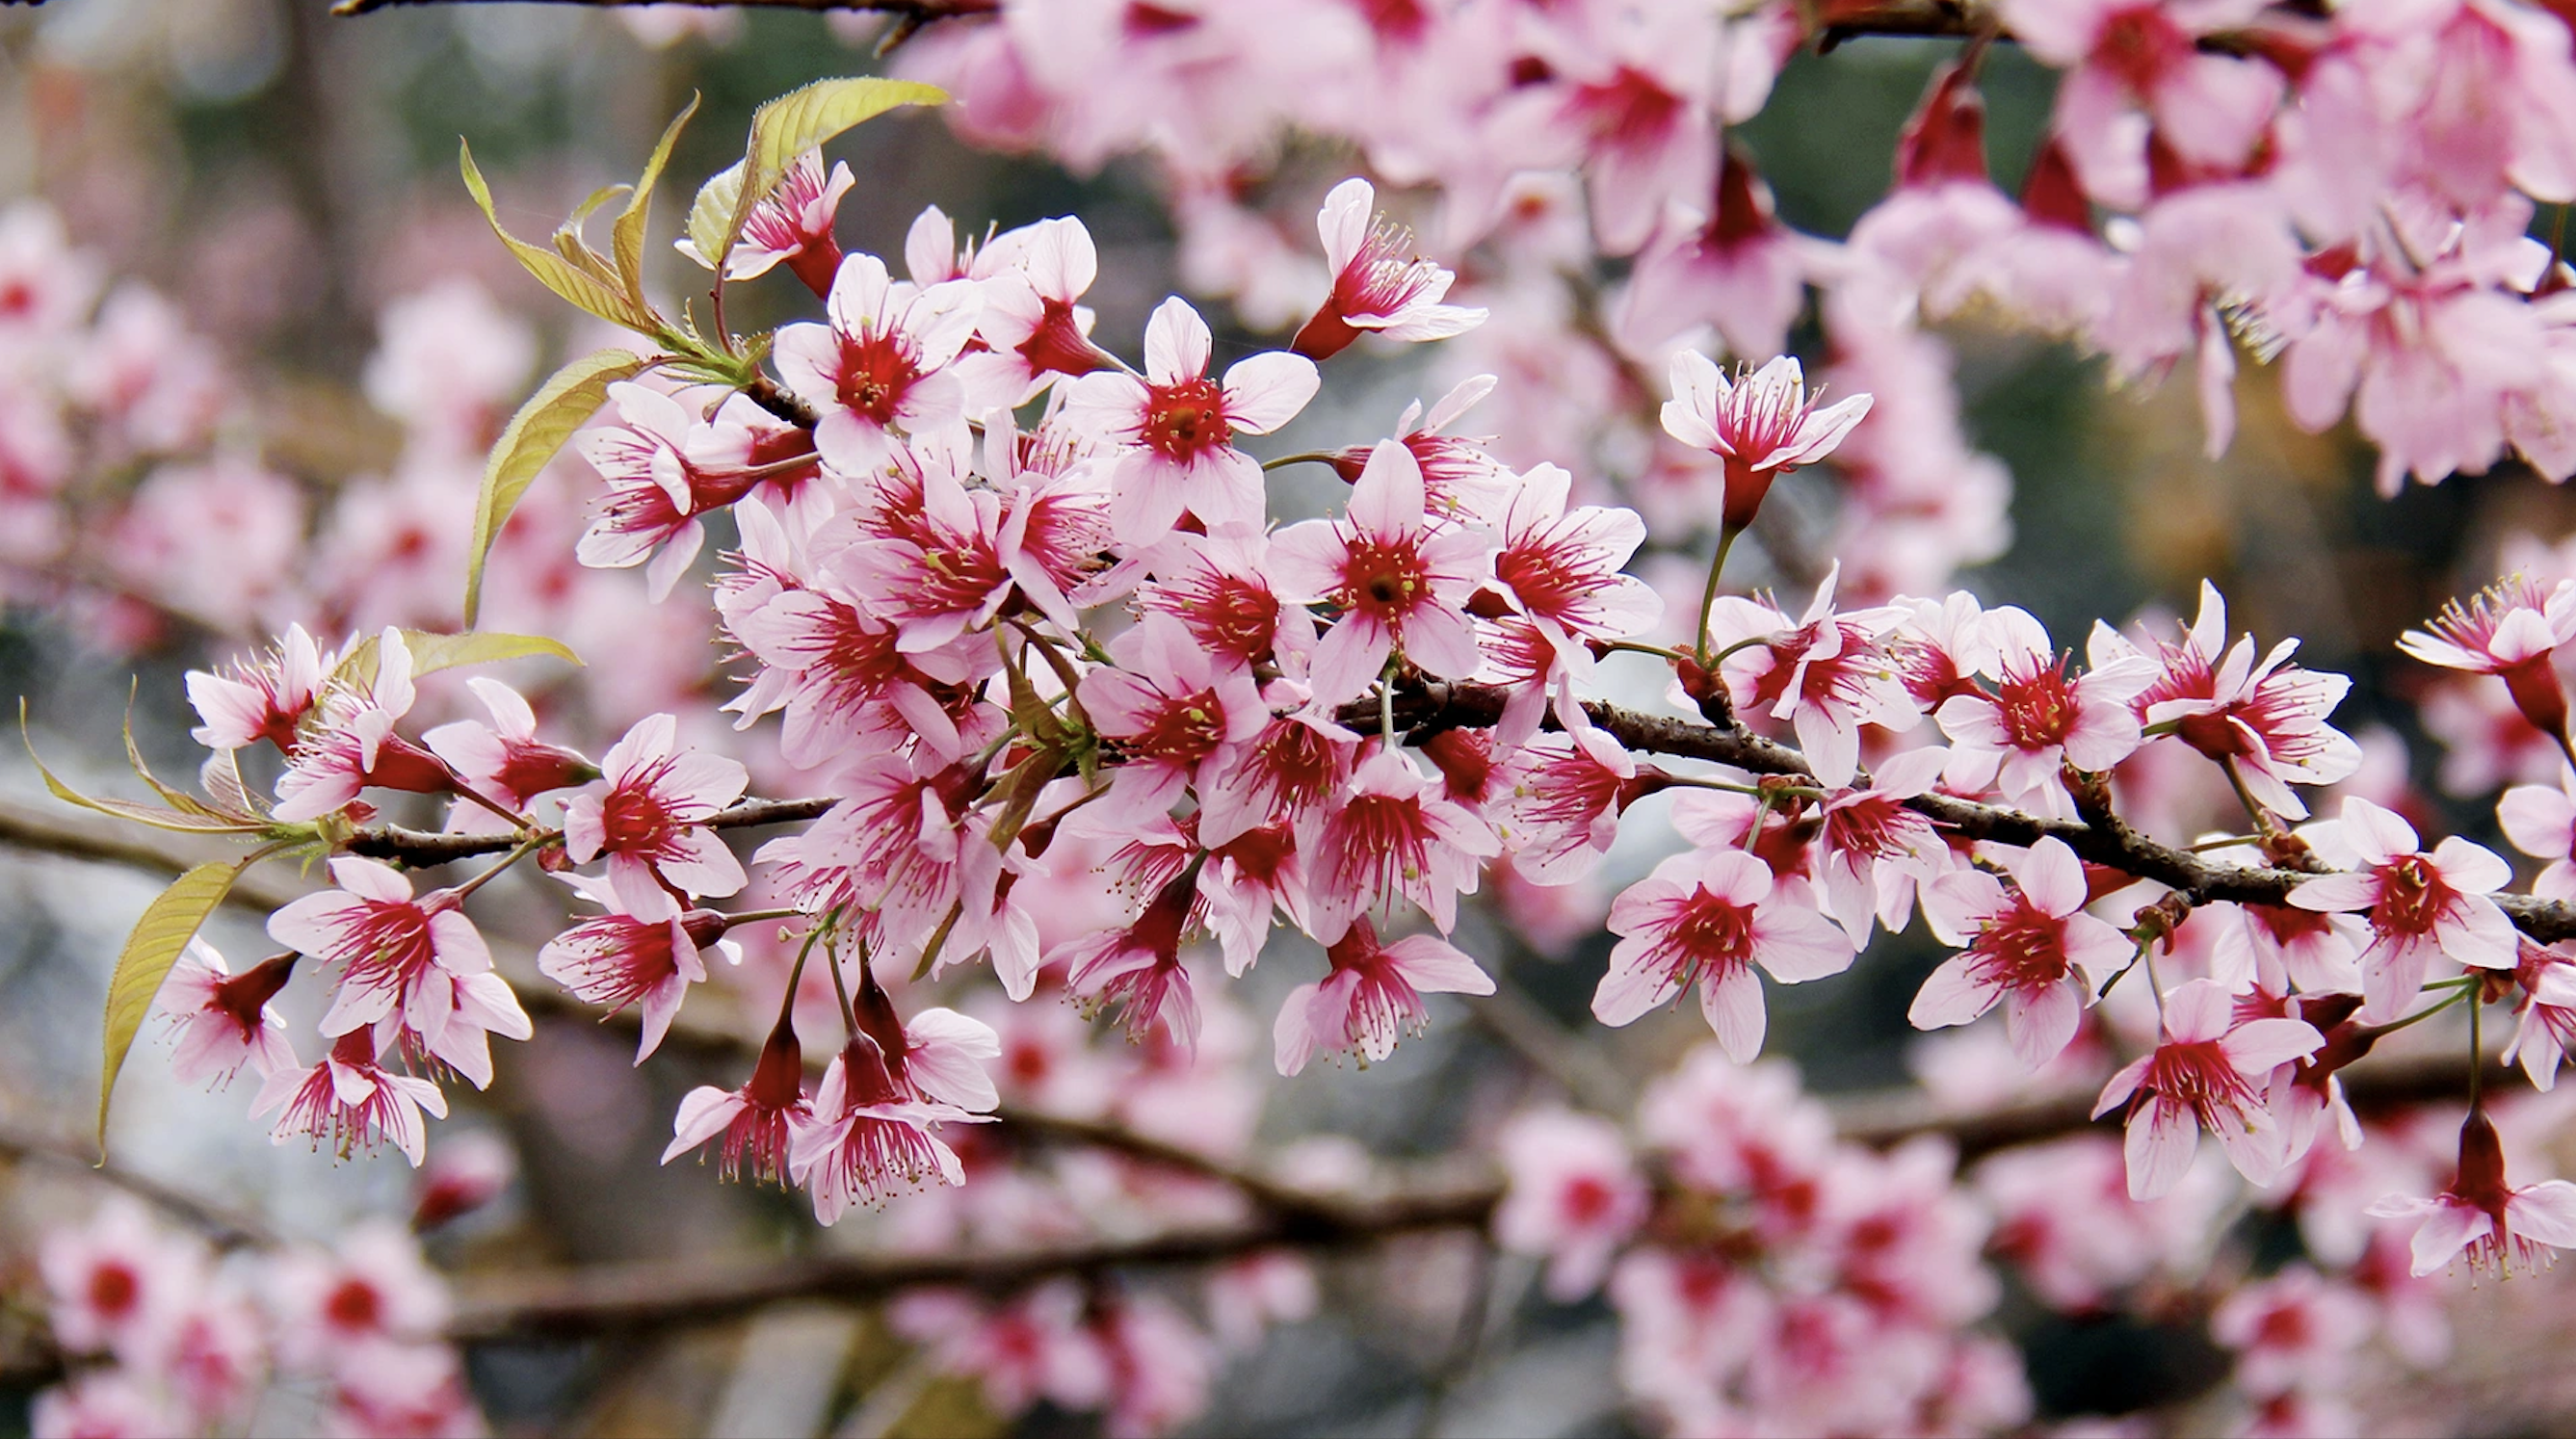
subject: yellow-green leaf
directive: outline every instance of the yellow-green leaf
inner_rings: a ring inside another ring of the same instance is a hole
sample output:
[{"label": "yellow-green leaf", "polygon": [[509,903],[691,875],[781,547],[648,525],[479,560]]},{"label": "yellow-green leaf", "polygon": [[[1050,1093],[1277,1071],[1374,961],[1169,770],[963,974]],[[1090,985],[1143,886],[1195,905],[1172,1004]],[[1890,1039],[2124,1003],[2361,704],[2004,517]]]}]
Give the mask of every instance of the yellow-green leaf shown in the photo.
[{"label": "yellow-green leaf", "polygon": [[148,906],[127,939],[111,979],[105,1013],[103,1063],[98,1116],[99,1144],[104,1156],[110,1097],[124,1060],[171,967],[215,907],[220,904],[252,857],[235,863],[205,863],[188,870]]},{"label": "yellow-green leaf", "polygon": [[742,191],[744,164],[738,161],[705,182],[694,197],[687,220],[688,237],[701,262],[720,269],[733,237],[732,227]]},{"label": "yellow-green leaf", "polygon": [[20,717],[23,743],[45,786],[55,798],[80,808],[174,832],[217,834],[258,834],[266,828],[263,821],[240,821],[208,812],[201,805],[194,811],[84,795],[56,776],[35,752],[27,728],[26,704],[22,698]]},{"label": "yellow-green leaf", "polygon": [[460,166],[467,188],[492,229],[530,274],[566,301],[588,313],[648,335],[655,335],[660,327],[658,316],[624,293],[620,287],[555,250],[525,242],[511,234],[497,218],[487,186],[466,145],[460,141]]},{"label": "yellow-green leaf", "polygon": [[627,204],[612,226],[612,246],[616,267],[631,297],[639,307],[644,306],[642,259],[652,195],[679,134],[699,106],[699,98],[694,94],[688,104],[667,126],[633,189]]},{"label": "yellow-green leaf", "polygon": [[124,745],[131,769],[140,778],[174,810],[199,817],[215,816],[216,812],[186,792],[164,784],[150,771],[135,742],[131,726],[131,692],[123,729]]},{"label": "yellow-green leaf", "polygon": [[480,585],[489,550],[530,482],[568,439],[600,407],[610,384],[633,377],[651,362],[625,351],[610,348],[574,361],[555,373],[512,417],[490,454],[477,504],[470,548],[463,619],[470,630],[478,617]]},{"label": "yellow-green leaf", "polygon": [[777,188],[790,166],[804,154],[858,124],[897,106],[944,104],[950,96],[934,85],[877,77],[820,80],[764,104],[755,112],[739,187],[714,253],[701,242],[698,248],[719,271],[749,212]]},{"label": "yellow-green leaf", "polygon": [[[549,637],[493,632],[470,632],[452,636],[416,630],[402,630],[406,646],[413,659],[414,678],[443,669],[535,657],[551,657],[578,666],[584,663],[571,648]],[[376,675],[380,638],[370,634],[357,642],[333,673],[334,681],[362,686],[373,684]]]}]

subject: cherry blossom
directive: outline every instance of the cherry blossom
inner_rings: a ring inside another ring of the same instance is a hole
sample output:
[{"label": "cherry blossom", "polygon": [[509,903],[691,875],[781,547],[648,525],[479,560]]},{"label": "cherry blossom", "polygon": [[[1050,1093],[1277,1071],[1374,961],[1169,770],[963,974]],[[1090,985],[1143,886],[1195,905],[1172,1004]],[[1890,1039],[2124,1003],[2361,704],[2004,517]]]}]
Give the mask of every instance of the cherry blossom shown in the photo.
[{"label": "cherry blossom", "polygon": [[2073,818],[2073,806],[2059,775],[2062,765],[2089,772],[2108,771],[2138,747],[2143,732],[2130,704],[2154,679],[2153,669],[2119,643],[2094,638],[2088,671],[2072,679],[2037,620],[2015,606],[1988,611],[1983,620],[1994,651],[1993,667],[1985,673],[1996,683],[1993,691],[1957,695],[1941,703],[1935,717],[1954,743],[1944,776],[1950,784],[1972,790],[1998,784],[2009,801],[2052,817]]},{"label": "cherry blossom", "polygon": [[1951,868],[1950,846],[1928,818],[1904,803],[1932,790],[1948,755],[1939,746],[1902,752],[1881,763],[1867,788],[1846,788],[1826,798],[1821,810],[1817,865],[1822,877],[1825,911],[1843,926],[1856,951],[1866,945],[1874,922],[1891,933],[1901,932],[1912,915],[1919,892]]},{"label": "cherry blossom", "polygon": [[172,1071],[186,1083],[228,1083],[246,1061],[264,1078],[280,1069],[299,1069],[284,1021],[268,1005],[292,978],[294,955],[276,956],[235,977],[219,952],[201,939],[191,939],[163,982],[155,1003],[156,1011],[169,1017],[177,1040]]},{"label": "cherry blossom", "polygon": [[1470,957],[1435,936],[1412,935],[1382,945],[1370,920],[1360,916],[1326,951],[1331,973],[1322,983],[1297,986],[1285,999],[1274,1031],[1277,1069],[1284,1077],[1299,1074],[1317,1049],[1355,1052],[1365,1064],[1390,1057],[1403,1033],[1422,1034],[1430,1021],[1419,996],[1424,993],[1492,994],[1494,982]]},{"label": "cherry blossom", "polygon": [[2414,1275],[2423,1276],[2446,1268],[2465,1250],[2472,1268],[2506,1274],[2516,1267],[2535,1271],[2555,1258],[2549,1251],[2576,1245],[2576,1185],[2559,1179],[2515,1187],[2507,1182],[2503,1148],[2494,1124],[2483,1112],[2473,1111],[2462,1125],[2457,1170],[2450,1186],[2429,1199],[2394,1194],[2370,1206],[2369,1213],[2386,1218],[2423,1218],[2411,1244]]},{"label": "cherry blossom", "polygon": [[1438,784],[1400,749],[1380,748],[1360,762],[1321,825],[1309,858],[1309,932],[1327,945],[1340,940],[1363,911],[1403,896],[1421,908],[1444,935],[1455,926],[1457,897],[1476,891],[1478,862],[1499,852],[1500,843],[1488,825],[1469,810],[1440,794]]},{"label": "cherry blossom", "polygon": [[2154,1051],[2122,1068],[2106,1085],[2094,1107],[2095,1118],[2128,1104],[2125,1150],[2131,1198],[2156,1199],[2174,1191],[2190,1167],[2201,1130],[2211,1133],[2239,1172],[2256,1184],[2268,1184],[2287,1161],[2280,1126],[2265,1106],[2264,1090],[2274,1069],[2314,1052],[2325,1040],[2312,1025],[2295,1019],[2265,1018],[2232,1024],[2228,994],[2215,980],[2195,979],[2177,986],[2163,997],[2162,1035]]},{"label": "cherry blossom", "polygon": [[1357,177],[1342,181],[1329,193],[1317,221],[1333,280],[1331,294],[1292,339],[1293,350],[1317,362],[1333,356],[1366,331],[1399,341],[1441,340],[1462,333],[1485,320],[1486,310],[1440,303],[1455,279],[1451,272],[1430,261],[1406,255],[1412,235],[1377,212],[1374,186]]},{"label": "cherry blossom", "polygon": [[346,1035],[402,1009],[408,1023],[424,1000],[424,985],[434,970],[459,978],[487,974],[492,966],[490,952],[454,890],[441,890],[416,900],[410,880],[384,864],[352,855],[332,859],[329,870],[339,889],[301,898],[273,915],[267,929],[275,941],[342,967],[333,1004],[321,1025],[326,1036]]},{"label": "cherry blossom", "polygon": [[[787,165],[776,186],[745,214],[737,237],[725,257],[724,278],[738,281],[756,278],[783,262],[819,297],[829,295],[843,256],[833,232],[838,206],[857,182],[846,163],[836,162],[826,177],[820,150],[806,150]],[[713,262],[699,251],[693,239],[683,235],[674,246],[695,263],[712,268]]]},{"label": "cherry blossom", "polygon": [[2444,839],[2430,854],[2421,851],[2415,830],[2398,815],[2357,797],[2345,799],[2335,836],[2358,860],[2362,872],[2325,875],[2302,882],[2288,897],[2294,907],[2320,913],[2366,911],[2373,941],[2360,957],[2368,1020],[2383,1023],[2395,1018],[2418,994],[2436,954],[2465,966],[2510,970],[2516,963],[2516,940],[2511,924],[2488,896],[2510,879],[2510,867],[2490,851],[2457,836]]},{"label": "cherry blossom", "polygon": [[1409,449],[1390,441],[1377,446],[1353,492],[1345,520],[1301,522],[1272,536],[1270,559],[1286,597],[1300,603],[1329,602],[1341,612],[1317,645],[1309,674],[1316,704],[1334,705],[1363,695],[1394,652],[1431,674],[1462,679],[1473,675],[1481,661],[1463,605],[1491,570],[1491,538],[1473,527],[1434,528],[1427,508],[1420,467]]},{"label": "cherry blossom", "polygon": [[740,1087],[730,1091],[702,1085],[683,1097],[675,1122],[675,1137],[661,1157],[662,1165],[721,1137],[720,1172],[726,1180],[738,1179],[747,1165],[754,1179],[783,1184],[790,1173],[790,1139],[810,1125],[816,1108],[804,1088],[801,1051],[791,1022],[782,1019],[765,1041],[751,1077]]},{"label": "cherry blossom", "polygon": [[1859,766],[1860,727],[1865,724],[1896,732],[1912,729],[1921,717],[1879,641],[1897,626],[1902,614],[1892,609],[1835,612],[1835,592],[1840,576],[1839,567],[1828,572],[1803,615],[1793,623],[1771,605],[1731,596],[1722,597],[1708,610],[1707,643],[1712,653],[1734,652],[1719,665],[1730,695],[1741,713],[1765,713],[1792,726],[1817,780],[1830,787],[1848,786]]},{"label": "cherry blossom", "polygon": [[186,678],[188,696],[202,723],[190,733],[198,743],[219,751],[238,750],[265,738],[289,756],[297,749],[301,727],[320,702],[326,678],[336,667],[337,656],[324,654],[300,624],[291,624],[275,649],[255,659],[229,666],[229,673],[190,671]]},{"label": "cherry blossom", "polygon": [[1717,454],[1724,462],[1725,479],[1721,521],[1723,531],[1738,532],[1750,524],[1777,476],[1828,456],[1871,410],[1871,396],[1855,395],[1822,408],[1808,395],[1799,361],[1786,355],[1770,361],[1756,371],[1730,379],[1716,364],[1695,350],[1682,350],[1671,359],[1672,398],[1661,409],[1663,429],[1680,443]]},{"label": "cherry blossom", "polygon": [[965,1177],[956,1155],[930,1131],[940,1124],[978,1118],[950,1104],[902,1099],[887,1072],[882,1053],[868,1036],[857,1033],[828,1067],[814,1102],[812,1119],[792,1132],[788,1172],[811,1191],[817,1220],[829,1226],[852,1204],[879,1204],[892,1195],[928,1182],[961,1185]]},{"label": "cherry blossom", "polygon": [[2563,582],[2544,595],[2538,583],[2517,575],[2480,592],[2465,606],[2453,600],[2425,631],[2409,631],[2398,640],[2400,649],[2429,665],[2503,677],[2516,707],[2531,724],[2566,750],[2568,743],[2568,699],[2551,660],[2557,647],[2576,635],[2576,583]]},{"label": "cherry blossom", "polygon": [[1614,1255],[1647,1215],[1650,1199],[1627,1143],[1614,1126],[1596,1117],[1542,1109],[1517,1116],[1495,1140],[1511,1183],[1494,1221],[1496,1241],[1512,1251],[1548,1257],[1547,1289],[1552,1298],[1570,1302],[1599,1286]]},{"label": "cherry blossom", "polygon": [[848,476],[869,475],[890,458],[895,433],[916,437],[963,431],[967,406],[966,382],[949,367],[975,331],[981,294],[971,281],[954,280],[924,288],[892,280],[880,258],[856,252],[842,260],[828,294],[829,325],[799,323],[781,329],[774,350],[782,378],[791,390],[823,414],[813,439],[826,464]]},{"label": "cherry blossom", "polygon": [[739,891],[747,880],[739,861],[703,821],[739,798],[748,784],[748,771],[737,760],[678,747],[675,716],[660,713],[637,722],[600,762],[605,793],[576,795],[566,801],[563,827],[567,855],[577,864],[607,856],[608,879],[630,915],[656,910],[655,895],[671,890],[693,896],[728,896]]},{"label": "cherry blossom", "polygon": [[2082,912],[2089,895],[2080,863],[2064,842],[2052,836],[2042,839],[2011,864],[2012,891],[1982,870],[1962,869],[1940,876],[1922,891],[1926,923],[1946,942],[1966,946],[1927,978],[1907,1016],[1918,1027],[1927,1029],[1967,1023],[2002,1001],[2013,1050],[2030,1070],[2043,1067],[2066,1047],[2092,998],[2136,953],[2136,946],[2115,927]]},{"label": "cherry blossom", "polygon": [[472,720],[454,721],[426,731],[421,740],[450,769],[464,787],[513,812],[522,811],[536,796],[588,782],[599,774],[596,767],[574,750],[537,739],[537,718],[525,698],[506,685],[483,675],[465,681],[492,718],[489,726]]},{"label": "cherry blossom", "polygon": [[1822,915],[1773,899],[1774,883],[1768,867],[1739,849],[1688,853],[1663,861],[1649,877],[1625,890],[1612,905],[1607,927],[1621,938],[1593,1000],[1593,1012],[1605,1025],[1624,1026],[1697,984],[1702,1011],[1730,1058],[1748,1064],[1760,1050],[1766,1020],[1756,966],[1781,983],[1803,982],[1843,972],[1855,956],[1843,933]]},{"label": "cherry blossom", "polygon": [[982,281],[983,304],[977,332],[989,350],[966,360],[968,367],[990,367],[979,377],[989,392],[1025,402],[1060,376],[1075,377],[1117,367],[1117,361],[1089,339],[1090,311],[1078,303],[1097,275],[1097,253],[1089,232],[1076,217],[1046,219],[995,240],[984,256],[1007,255],[1010,264]]},{"label": "cherry blossom", "polygon": [[289,822],[311,820],[347,807],[368,786],[441,794],[452,788],[452,776],[434,754],[394,731],[415,701],[410,650],[400,630],[388,627],[377,637],[374,676],[363,682],[334,677],[318,699],[318,713],[299,734],[277,788],[276,818]]},{"label": "cherry blossom", "polygon": [[1254,355],[1228,368],[1221,383],[1206,378],[1212,338],[1205,321],[1177,296],[1157,308],[1147,325],[1145,377],[1105,372],[1083,376],[1069,389],[1068,419],[1115,449],[1107,471],[1114,531],[1121,542],[1139,547],[1164,537],[1188,511],[1207,525],[1257,525],[1263,510],[1260,466],[1231,442],[1237,433],[1267,434],[1297,416],[1321,385],[1312,360],[1279,352]]},{"label": "cherry blossom", "polygon": [[252,1106],[253,1117],[280,1111],[271,1139],[280,1144],[292,1135],[308,1135],[317,1147],[327,1138],[342,1158],[355,1148],[371,1149],[390,1140],[417,1168],[425,1151],[426,1137],[421,1111],[445,1118],[446,1100],[435,1083],[382,1069],[370,1030],[360,1028],[342,1034],[322,1061],[308,1069],[282,1069],[269,1074]]},{"label": "cherry blossom", "polygon": [[538,970],[579,997],[615,1013],[632,1004],[640,1005],[641,1031],[636,1062],[639,1066],[661,1043],[690,986],[707,980],[706,952],[717,952],[734,965],[742,961],[739,945],[724,937],[726,917],[704,909],[683,910],[676,900],[658,888],[645,891],[646,906],[639,911],[625,910],[626,893],[611,884],[575,874],[563,876],[578,894],[610,912],[575,925],[548,941],[538,953]]}]

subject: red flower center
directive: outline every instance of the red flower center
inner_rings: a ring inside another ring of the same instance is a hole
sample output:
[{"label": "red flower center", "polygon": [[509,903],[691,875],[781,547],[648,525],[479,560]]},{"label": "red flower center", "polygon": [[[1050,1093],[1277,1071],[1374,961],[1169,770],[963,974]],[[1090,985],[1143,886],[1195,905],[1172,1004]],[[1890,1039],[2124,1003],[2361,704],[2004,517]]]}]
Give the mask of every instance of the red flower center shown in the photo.
[{"label": "red flower center", "polygon": [[2418,935],[2429,934],[2448,907],[2454,893],[2427,858],[2419,854],[2402,855],[2377,869],[2381,882],[2380,894],[2371,911],[2371,922],[2383,934]]},{"label": "red flower center", "polygon": [[140,1284],[136,1273],[121,1261],[102,1263],[92,1271],[88,1288],[89,1306],[99,1315],[113,1319],[122,1317],[132,1310],[140,1294]]},{"label": "red flower center", "polygon": [[1171,460],[1186,461],[1230,442],[1232,432],[1225,413],[1224,393],[1215,381],[1201,377],[1148,387],[1149,398],[1142,433],[1143,443]]},{"label": "red flower center", "polygon": [[1428,595],[1429,577],[1418,550],[1410,543],[1392,544],[1364,537],[1353,540],[1344,564],[1342,601],[1350,608],[1389,621],[1402,617]]},{"label": "red flower center", "polygon": [[606,848],[614,853],[649,854],[662,846],[674,827],[668,810],[651,786],[667,768],[667,762],[651,771],[633,778],[610,793],[602,803],[602,822]]},{"label": "red flower center", "polygon": [[2015,896],[2012,912],[1990,923],[1970,944],[1979,970],[1989,979],[2011,989],[2037,989],[2064,979],[2069,971],[2064,946],[2063,921],[2034,909],[2025,897]]},{"label": "red flower center", "polygon": [[868,331],[842,338],[837,397],[842,405],[882,427],[894,423],[902,398],[920,374],[909,347],[899,336]]},{"label": "red flower center", "polygon": [[372,1330],[380,1326],[383,1308],[381,1295],[373,1285],[361,1278],[345,1278],[333,1288],[325,1302],[324,1309],[330,1323],[341,1329],[361,1331]]},{"label": "red flower center", "polygon": [[2072,689],[2059,668],[2052,666],[2033,675],[2008,677],[2000,686],[1996,704],[2008,739],[2016,748],[2035,750],[2061,744],[2074,726],[2078,712]]}]

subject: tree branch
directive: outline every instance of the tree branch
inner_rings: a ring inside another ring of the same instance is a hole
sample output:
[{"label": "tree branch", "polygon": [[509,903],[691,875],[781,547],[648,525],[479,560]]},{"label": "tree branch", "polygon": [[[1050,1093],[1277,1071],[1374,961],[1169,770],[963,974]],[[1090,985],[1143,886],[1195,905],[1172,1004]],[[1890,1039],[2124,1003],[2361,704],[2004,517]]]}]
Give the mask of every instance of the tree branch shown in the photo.
[{"label": "tree branch", "polygon": [[[345,852],[377,859],[398,861],[417,869],[512,849],[521,842],[521,836],[511,833],[440,833],[389,825],[358,830],[343,847]],[[728,829],[801,822],[818,818],[839,801],[833,797],[743,801],[704,820],[709,828]]]}]

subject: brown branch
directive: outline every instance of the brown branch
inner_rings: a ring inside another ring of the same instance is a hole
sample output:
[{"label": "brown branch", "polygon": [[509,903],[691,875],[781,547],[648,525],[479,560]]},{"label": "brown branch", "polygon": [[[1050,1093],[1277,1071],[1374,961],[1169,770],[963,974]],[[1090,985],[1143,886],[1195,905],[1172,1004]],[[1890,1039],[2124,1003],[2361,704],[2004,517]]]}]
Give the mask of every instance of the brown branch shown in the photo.
[{"label": "brown branch", "polygon": [[[440,833],[389,825],[358,830],[343,846],[344,852],[378,859],[398,861],[417,869],[513,849],[523,837],[512,833]],[[718,830],[810,821],[825,813],[837,800],[831,797],[744,801],[709,818],[703,823]]]}]

